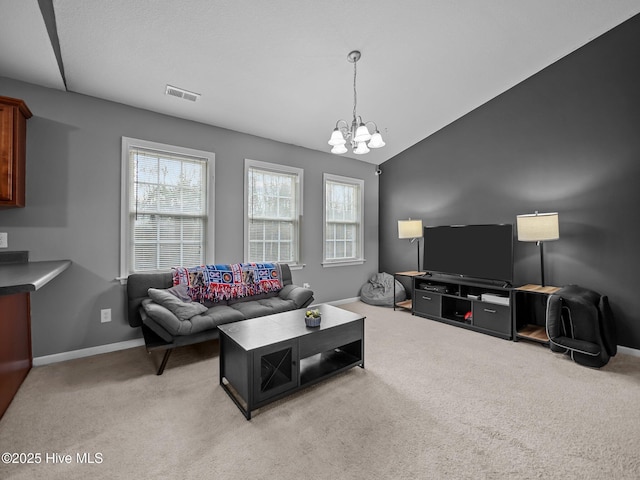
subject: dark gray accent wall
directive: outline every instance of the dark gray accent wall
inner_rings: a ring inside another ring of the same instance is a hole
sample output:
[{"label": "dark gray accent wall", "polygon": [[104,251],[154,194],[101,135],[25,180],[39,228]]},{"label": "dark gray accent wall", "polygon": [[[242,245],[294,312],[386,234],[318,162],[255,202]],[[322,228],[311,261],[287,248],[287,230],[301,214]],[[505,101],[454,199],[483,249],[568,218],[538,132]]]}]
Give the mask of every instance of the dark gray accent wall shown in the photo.
[{"label": "dark gray accent wall", "polygon": [[[245,158],[304,168],[304,211],[302,231],[304,269],[292,272],[295,284],[310,283],[318,303],[356,297],[361,286],[378,270],[378,181],[374,166],[360,161],[180,119],[86,96],[44,88],[0,77],[0,95],[23,99],[34,114],[27,124],[27,206],[22,209],[0,210],[0,231],[9,233],[9,250],[29,250],[31,261],[69,259],[74,263],[67,271],[32,296],[32,321],[33,355],[37,357],[119,342],[139,337],[140,332],[129,327],[125,318],[125,287],[115,280],[120,274],[120,225],[121,137],[125,136],[214,152],[216,156],[215,181],[215,258],[206,260],[211,263],[230,263],[243,261],[243,183]],[[365,180],[365,264],[360,266],[322,268],[323,176],[325,172]],[[112,308],[112,322],[100,324],[100,309]]]},{"label": "dark gray accent wall", "polygon": [[[629,20],[383,164],[380,180],[380,270],[389,272],[415,268],[415,246],[397,238],[397,219],[420,218],[427,225],[502,223],[515,223],[517,214],[558,211],[560,216],[560,240],[545,243],[545,275],[547,285],[578,284],[609,296],[617,323],[619,344],[638,349],[640,345],[640,295],[638,291],[637,271],[640,264],[640,95],[640,15]],[[540,283],[539,251],[535,244],[515,241],[515,284]]]}]

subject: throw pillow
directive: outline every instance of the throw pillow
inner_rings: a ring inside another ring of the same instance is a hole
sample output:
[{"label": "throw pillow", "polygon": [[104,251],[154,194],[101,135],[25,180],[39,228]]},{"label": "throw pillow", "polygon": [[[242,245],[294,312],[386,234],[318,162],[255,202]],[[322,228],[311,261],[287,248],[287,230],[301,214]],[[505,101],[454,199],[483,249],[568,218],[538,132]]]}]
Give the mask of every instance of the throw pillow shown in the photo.
[{"label": "throw pillow", "polygon": [[178,284],[166,290],[175,296],[179,299],[186,303],[191,303],[192,301],[191,297],[189,296],[188,289],[187,285],[183,284]]},{"label": "throw pillow", "polygon": [[172,341],[173,335],[179,334],[182,325],[189,322],[178,319],[173,313],[161,305],[148,298],[142,300],[141,305],[143,309],[141,313],[143,323],[153,330],[155,333],[168,342]]},{"label": "throw pillow", "polygon": [[196,315],[204,313],[209,309],[200,303],[194,302],[188,303],[184,302],[171,293],[166,290],[150,288],[148,291],[149,297],[155,302],[165,307],[181,320],[187,320]]}]

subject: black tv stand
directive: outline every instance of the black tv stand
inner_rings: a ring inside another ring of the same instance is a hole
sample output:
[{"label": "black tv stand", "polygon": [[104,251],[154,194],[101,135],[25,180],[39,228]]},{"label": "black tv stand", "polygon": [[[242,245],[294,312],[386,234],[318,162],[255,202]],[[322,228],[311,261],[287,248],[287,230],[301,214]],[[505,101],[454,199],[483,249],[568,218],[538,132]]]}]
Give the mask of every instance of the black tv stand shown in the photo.
[{"label": "black tv stand", "polygon": [[456,274],[451,274],[432,272],[426,272],[422,277],[430,277],[437,281],[450,281],[453,283],[458,283],[470,285],[493,286],[503,288],[512,288],[511,283],[503,280],[495,280],[469,276]]},{"label": "black tv stand", "polygon": [[512,288],[509,282],[444,275],[431,273],[420,276],[413,277],[413,314],[457,326],[507,339],[512,339],[512,320],[511,307]]}]

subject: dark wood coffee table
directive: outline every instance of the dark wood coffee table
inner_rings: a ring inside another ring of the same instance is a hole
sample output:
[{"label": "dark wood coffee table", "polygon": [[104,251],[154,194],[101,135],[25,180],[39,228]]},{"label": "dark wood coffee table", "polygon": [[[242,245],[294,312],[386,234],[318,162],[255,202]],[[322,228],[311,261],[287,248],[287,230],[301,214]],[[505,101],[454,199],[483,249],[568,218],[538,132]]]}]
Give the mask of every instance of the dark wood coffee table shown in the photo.
[{"label": "dark wood coffee table", "polygon": [[322,315],[321,325],[315,328],[305,327],[304,310],[296,310],[218,326],[220,333],[220,384],[249,421],[252,411],[298,390],[355,366],[364,367],[364,316],[328,305],[318,305]]}]

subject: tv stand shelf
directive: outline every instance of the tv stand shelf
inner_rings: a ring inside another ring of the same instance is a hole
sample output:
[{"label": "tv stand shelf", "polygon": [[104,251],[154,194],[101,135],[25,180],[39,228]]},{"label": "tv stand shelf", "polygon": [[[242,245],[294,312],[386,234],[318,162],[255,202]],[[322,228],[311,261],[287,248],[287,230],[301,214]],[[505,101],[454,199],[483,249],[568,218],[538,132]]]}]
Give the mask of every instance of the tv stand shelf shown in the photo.
[{"label": "tv stand shelf", "polygon": [[513,325],[514,341],[518,341],[519,338],[546,344],[550,343],[546,330],[546,308],[549,296],[559,291],[561,287],[527,284],[514,289],[514,306]]},{"label": "tv stand shelf", "polygon": [[506,339],[512,339],[511,297],[512,289],[510,285],[503,283],[492,283],[479,280],[433,274],[414,277],[413,300],[413,313],[416,315]]},{"label": "tv stand shelf", "polygon": [[522,338],[536,341],[544,343],[547,343],[549,340],[545,327],[541,325],[536,325],[526,324],[520,328],[517,332],[517,338]]},{"label": "tv stand shelf", "polygon": [[412,311],[413,303],[411,298],[403,301],[397,302],[395,301],[396,297],[396,282],[398,276],[413,278],[413,277],[425,275],[426,272],[414,271],[394,272],[393,292],[393,306],[394,312],[398,308],[406,309]]}]

